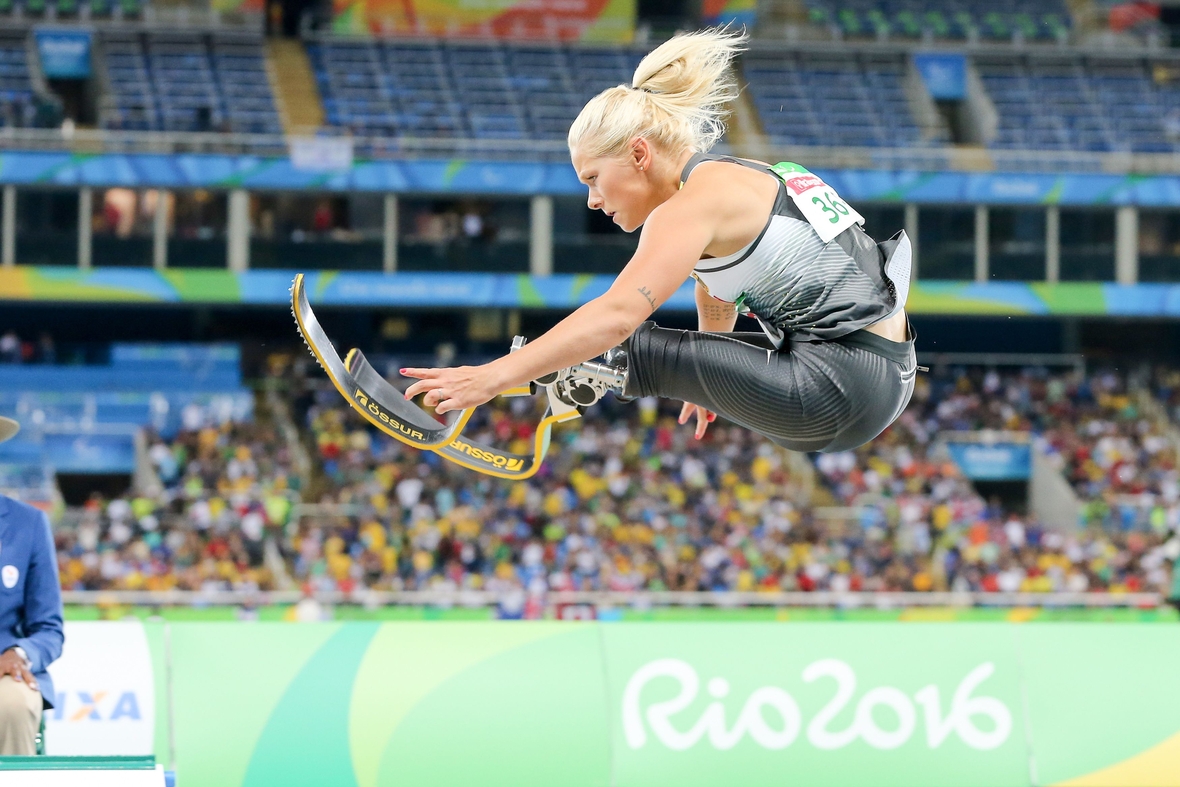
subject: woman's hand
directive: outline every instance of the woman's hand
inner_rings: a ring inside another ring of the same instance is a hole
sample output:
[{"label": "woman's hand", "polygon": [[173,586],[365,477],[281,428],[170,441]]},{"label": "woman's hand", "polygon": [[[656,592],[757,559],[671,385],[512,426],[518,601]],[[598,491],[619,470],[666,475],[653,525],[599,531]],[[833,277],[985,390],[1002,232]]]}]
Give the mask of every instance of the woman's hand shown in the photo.
[{"label": "woman's hand", "polygon": [[695,430],[695,439],[700,440],[705,434],[708,424],[715,420],[716,414],[702,407],[691,403],[685,402],[678,420],[679,424],[685,424],[692,416],[695,412],[697,419],[697,424]]},{"label": "woman's hand", "polygon": [[500,393],[500,386],[486,365],[449,368],[400,368],[401,375],[419,379],[404,392],[407,400],[425,391],[424,404],[428,407],[433,407],[438,414],[475,407],[487,402]]}]

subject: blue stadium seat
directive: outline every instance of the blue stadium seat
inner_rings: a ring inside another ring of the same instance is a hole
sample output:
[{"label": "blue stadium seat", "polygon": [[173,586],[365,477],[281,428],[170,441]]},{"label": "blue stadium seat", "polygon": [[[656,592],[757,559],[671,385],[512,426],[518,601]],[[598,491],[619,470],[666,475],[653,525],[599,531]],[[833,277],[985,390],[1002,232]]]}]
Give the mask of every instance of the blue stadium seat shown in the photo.
[{"label": "blue stadium seat", "polygon": [[[1176,149],[1177,133],[1168,131],[1167,123],[1180,124],[1180,89],[1170,66],[1141,58],[1011,55],[976,56],[975,64],[1000,117],[999,132],[992,147],[1095,151],[1169,152]],[[1156,65],[1161,65],[1158,80],[1154,77]]]},{"label": "blue stadium seat", "polygon": [[[0,414],[18,419],[24,426],[18,438],[0,445],[0,463],[34,466],[50,465],[81,472],[118,465],[120,470],[130,472],[135,457],[130,438],[138,428],[148,427],[165,436],[172,436],[181,428],[186,409],[194,407],[218,420],[249,421],[253,411],[253,394],[242,385],[239,348],[225,345],[117,345],[113,345],[109,365],[5,365],[0,376]],[[93,467],[87,464],[87,454],[93,454]]]},{"label": "blue stadium seat", "polygon": [[465,137],[496,139],[563,139],[583,103],[606,87],[629,81],[642,53],[618,48],[587,49],[554,45],[487,43],[385,42],[320,40],[307,44],[329,124],[361,135]]},{"label": "blue stadium seat", "polygon": [[282,131],[266,71],[261,39],[255,36],[225,33],[199,34],[106,32],[102,40],[104,64],[111,90],[105,98],[101,114],[102,125],[115,128],[170,131],[217,131],[276,134]]},{"label": "blue stadium seat", "polygon": [[903,56],[862,53],[849,56],[832,57],[810,53],[806,55],[757,51],[744,56],[743,71],[765,132],[775,143],[810,146],[898,147],[923,144],[919,130],[910,113],[902,88],[906,65]]},{"label": "blue stadium seat", "polygon": [[979,38],[1002,41],[1018,38],[1044,41],[1059,40],[1068,34],[1071,22],[1070,13],[1063,0],[991,0],[987,3],[969,0],[806,0],[808,16],[812,23],[845,37],[896,37],[913,39],[928,36],[940,39],[961,39]]},{"label": "blue stadium seat", "polygon": [[26,104],[32,99],[33,91],[27,59],[27,52],[24,34],[22,30],[19,34],[0,36],[0,127],[17,124]]}]

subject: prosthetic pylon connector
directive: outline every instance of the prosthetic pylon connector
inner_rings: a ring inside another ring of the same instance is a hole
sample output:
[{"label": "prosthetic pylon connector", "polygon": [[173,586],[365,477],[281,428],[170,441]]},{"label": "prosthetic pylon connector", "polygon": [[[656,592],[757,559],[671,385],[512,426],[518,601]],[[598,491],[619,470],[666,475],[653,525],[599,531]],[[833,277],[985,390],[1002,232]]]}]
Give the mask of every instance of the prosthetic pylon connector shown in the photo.
[{"label": "prosthetic pylon connector", "polygon": [[[554,412],[558,412],[557,403],[570,407],[583,408],[593,405],[602,399],[609,390],[621,396],[626,382],[626,369],[595,362],[586,362],[553,372],[533,381],[535,385],[545,388]],[[517,351],[525,345],[527,340],[521,336],[515,336],[510,351]]]}]

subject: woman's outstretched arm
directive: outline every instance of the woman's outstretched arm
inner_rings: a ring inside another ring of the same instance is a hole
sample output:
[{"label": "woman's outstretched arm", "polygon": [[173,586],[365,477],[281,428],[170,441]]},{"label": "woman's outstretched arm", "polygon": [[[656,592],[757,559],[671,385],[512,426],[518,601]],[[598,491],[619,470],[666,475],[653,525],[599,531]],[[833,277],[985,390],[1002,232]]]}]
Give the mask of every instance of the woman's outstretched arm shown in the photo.
[{"label": "woman's outstretched arm", "polygon": [[518,351],[481,366],[450,369],[402,369],[402,374],[420,379],[406,390],[407,399],[427,391],[424,403],[440,413],[483,404],[503,390],[521,385],[548,373],[589,360],[622,342],[682,285],[712,239],[718,213],[702,195],[685,190],[653,210],[645,224],[637,252],[606,293],[579,308],[554,327]]}]

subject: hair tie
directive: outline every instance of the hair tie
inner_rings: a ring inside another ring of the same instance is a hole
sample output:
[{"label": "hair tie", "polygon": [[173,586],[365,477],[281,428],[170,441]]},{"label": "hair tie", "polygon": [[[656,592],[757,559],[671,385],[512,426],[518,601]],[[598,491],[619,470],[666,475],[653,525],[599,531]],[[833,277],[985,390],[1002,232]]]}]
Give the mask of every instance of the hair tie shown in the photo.
[{"label": "hair tie", "polygon": [[631,89],[637,90],[651,94],[655,95],[655,91],[645,87],[641,86],[631,86]]}]

